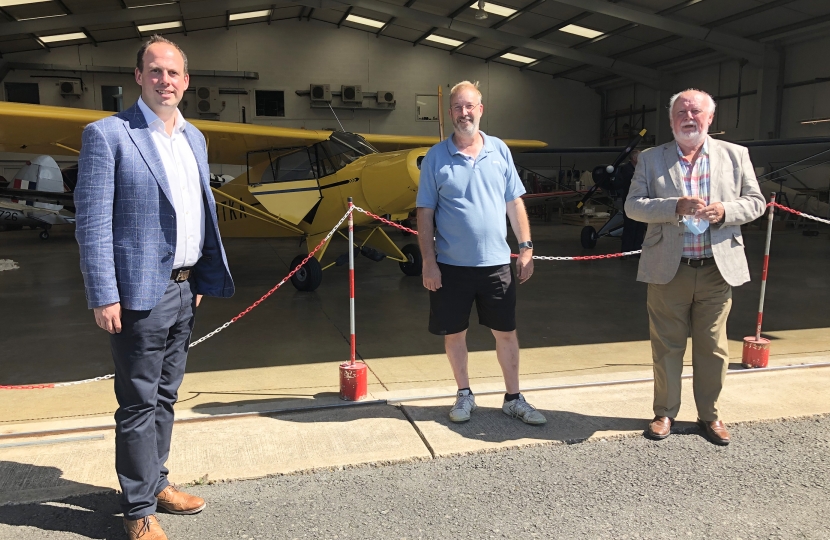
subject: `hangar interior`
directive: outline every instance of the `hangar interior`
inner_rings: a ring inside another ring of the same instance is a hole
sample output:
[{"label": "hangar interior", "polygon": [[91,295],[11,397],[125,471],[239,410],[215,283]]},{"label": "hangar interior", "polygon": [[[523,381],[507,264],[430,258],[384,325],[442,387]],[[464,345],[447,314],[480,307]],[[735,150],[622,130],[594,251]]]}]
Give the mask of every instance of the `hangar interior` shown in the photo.
[{"label": "hangar interior", "polygon": [[[115,112],[131,105],[140,94],[133,75],[136,49],[152,33],[163,33],[187,51],[192,80],[181,108],[185,118],[314,130],[342,129],[363,134],[437,136],[437,88],[446,96],[454,83],[466,79],[480,82],[485,108],[481,130],[502,138],[540,140],[556,153],[515,156],[517,163],[547,176],[610,162],[635,132],[647,129],[644,147],[672,140],[665,109],[671,94],[691,86],[710,92],[718,103],[711,135],[732,142],[789,141],[788,147],[753,163],[759,176],[799,162],[798,168],[772,176],[826,218],[828,205],[830,129],[830,3],[823,0],[501,0],[494,2],[431,0],[280,1],[238,0],[0,0],[0,79],[3,101]],[[348,356],[348,287],[345,272],[334,267],[321,288],[310,294],[286,286],[246,317],[192,352],[181,396],[183,413],[337,401],[337,364]],[[636,260],[587,262],[537,262],[538,274],[521,289],[519,308],[523,380],[530,385],[599,381],[651,373],[644,285],[635,282]],[[34,230],[0,232],[0,259],[12,261],[0,275],[2,352],[0,384],[37,384],[99,377],[111,371],[109,348],[86,308],[72,226],[55,227],[50,241],[39,241]],[[393,263],[357,259],[358,353],[371,369],[370,391],[374,396],[452,392],[453,382],[440,339],[426,333],[428,299],[419,279],[403,276]],[[793,364],[829,352],[830,252],[827,227],[790,220],[775,227],[764,334],[773,338],[773,365]],[[246,308],[286,274],[298,248],[296,239],[230,238],[225,242],[238,291],[231,301],[208,300],[200,310],[195,335],[204,335]],[[0,422],[9,430],[107,417],[115,407],[110,382],[32,393],[0,394]],[[742,337],[753,333],[765,231],[752,225],[745,230],[753,281],[737,290],[730,322],[730,354],[739,362]],[[618,239],[602,240],[592,252],[579,246],[579,228],[537,215],[531,222],[539,256],[619,252]],[[482,389],[497,389],[501,383],[491,337],[471,321],[472,378]],[[31,156],[6,145],[0,155],[0,174],[10,181]],[[212,173],[237,176],[245,167],[212,162]],[[312,101],[313,88],[329,85],[330,100]],[[68,167],[75,160],[69,152],[55,152],[57,164]],[[411,242],[396,231],[388,232],[398,246]],[[594,149],[575,158],[573,148]],[[780,184],[767,181],[766,193]],[[803,236],[808,227],[819,236]]]}]

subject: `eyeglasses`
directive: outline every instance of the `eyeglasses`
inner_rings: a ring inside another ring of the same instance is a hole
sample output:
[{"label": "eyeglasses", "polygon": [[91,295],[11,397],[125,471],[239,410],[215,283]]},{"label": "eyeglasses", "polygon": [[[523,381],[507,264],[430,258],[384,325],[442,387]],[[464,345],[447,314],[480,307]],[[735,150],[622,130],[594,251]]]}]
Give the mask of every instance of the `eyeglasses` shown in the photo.
[{"label": "eyeglasses", "polygon": [[469,105],[456,105],[452,107],[452,111],[456,113],[456,114],[460,114],[471,111],[480,105],[480,104],[471,105],[467,104]]}]

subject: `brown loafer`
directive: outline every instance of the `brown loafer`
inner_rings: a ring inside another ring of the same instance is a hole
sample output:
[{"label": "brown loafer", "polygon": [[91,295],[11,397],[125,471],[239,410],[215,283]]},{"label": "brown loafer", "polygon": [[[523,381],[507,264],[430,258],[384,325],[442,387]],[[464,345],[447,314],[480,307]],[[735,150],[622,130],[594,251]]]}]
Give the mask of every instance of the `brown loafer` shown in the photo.
[{"label": "brown loafer", "polygon": [[168,513],[180,515],[188,515],[195,514],[202,511],[206,506],[204,499],[179,491],[170,484],[161,492],[157,496],[158,507]]},{"label": "brown loafer", "polygon": [[163,531],[154,515],[150,515],[136,520],[123,519],[124,528],[129,540],[167,540],[167,537]]},{"label": "brown loafer", "polygon": [[723,422],[719,420],[707,422],[698,419],[698,423],[704,431],[708,439],[715,444],[724,446],[730,444],[730,435]]},{"label": "brown loafer", "polygon": [[654,440],[662,440],[669,436],[671,432],[671,428],[674,423],[674,419],[664,416],[656,416],[650,423],[647,430],[647,436]]}]

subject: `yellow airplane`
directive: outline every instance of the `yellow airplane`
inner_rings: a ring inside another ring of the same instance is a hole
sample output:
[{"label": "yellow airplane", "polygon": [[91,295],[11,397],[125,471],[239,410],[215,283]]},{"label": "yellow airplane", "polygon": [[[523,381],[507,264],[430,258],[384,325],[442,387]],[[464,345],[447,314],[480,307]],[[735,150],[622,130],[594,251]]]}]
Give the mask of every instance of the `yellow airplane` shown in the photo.
[{"label": "yellow airplane", "polygon": [[[403,220],[415,207],[420,164],[429,147],[438,142],[438,137],[384,135],[308,130],[212,121],[189,120],[203,133],[207,141],[209,162],[215,164],[244,165],[246,172],[214,190],[221,233],[227,237],[302,237],[311,251],[347,212],[347,198],[352,196],[354,204],[374,213]],[[79,154],[83,127],[113,113],[91,110],[0,102],[0,151],[68,155]],[[354,212],[356,247],[363,254],[376,261],[386,258],[396,261],[406,275],[421,275],[421,260],[417,242],[399,248],[372,217]],[[291,279],[298,290],[313,291],[321,284],[323,269],[343,264],[348,258],[343,256],[324,262],[328,242]],[[514,152],[543,148],[546,143],[532,140],[504,140]],[[305,256],[301,254],[292,261],[291,269],[300,263]]]}]

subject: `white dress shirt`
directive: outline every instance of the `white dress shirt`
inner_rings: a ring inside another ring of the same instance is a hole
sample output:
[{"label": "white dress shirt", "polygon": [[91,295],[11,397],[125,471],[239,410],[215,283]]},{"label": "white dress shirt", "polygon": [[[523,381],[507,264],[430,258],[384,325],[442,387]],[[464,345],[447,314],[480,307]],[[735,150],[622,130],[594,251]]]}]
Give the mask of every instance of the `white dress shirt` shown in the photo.
[{"label": "white dress shirt", "polygon": [[138,104],[149,127],[152,139],[161,158],[172,195],[172,203],[175,212],[177,233],[173,269],[194,266],[201,256],[204,241],[205,215],[198,166],[192,149],[184,133],[186,123],[180,111],[176,110],[175,124],[172,135],[167,135],[163,121],[139,97]]}]

